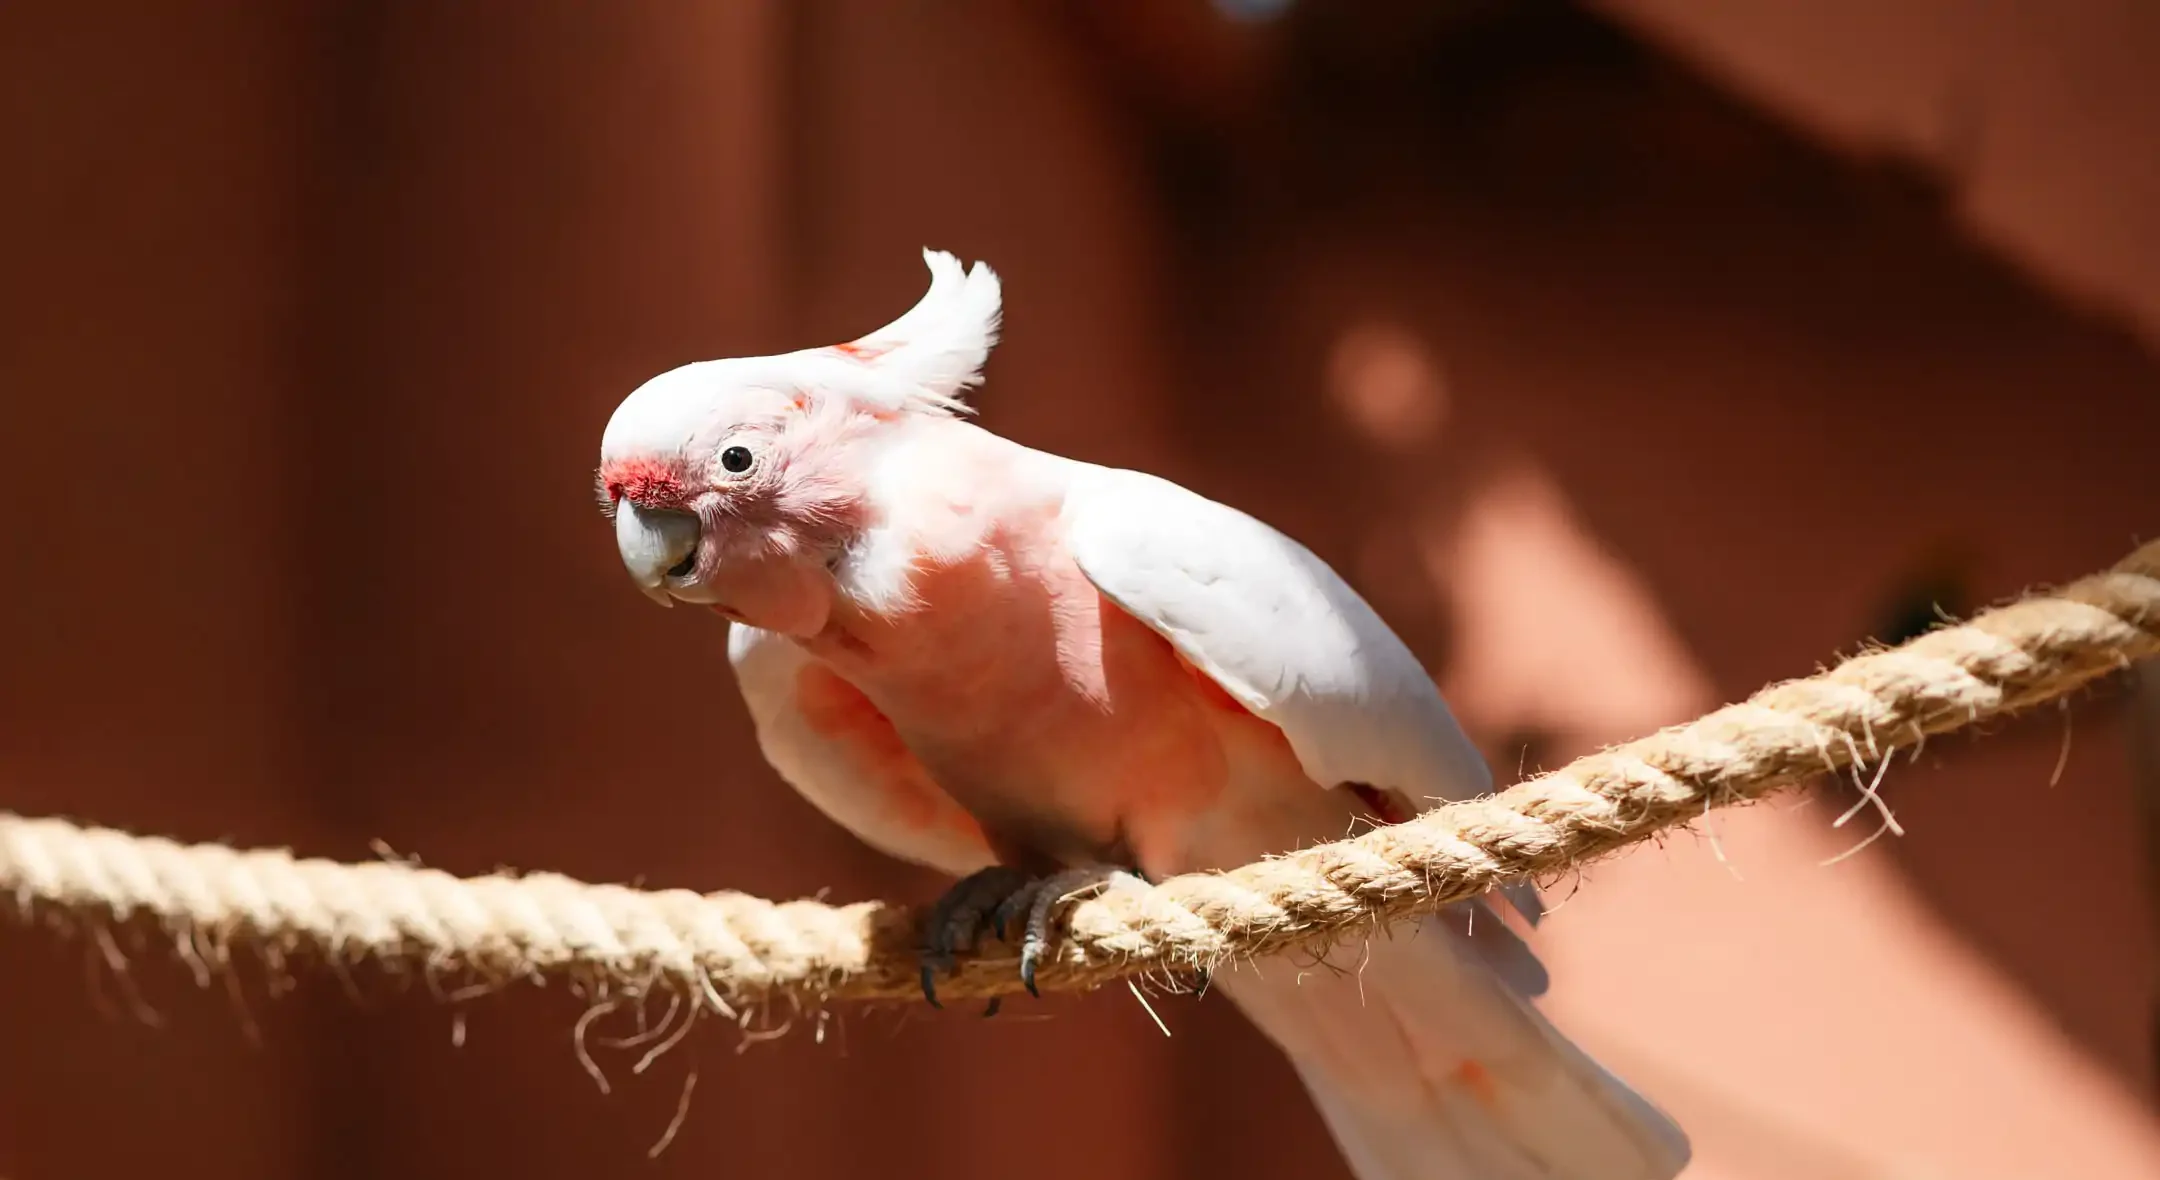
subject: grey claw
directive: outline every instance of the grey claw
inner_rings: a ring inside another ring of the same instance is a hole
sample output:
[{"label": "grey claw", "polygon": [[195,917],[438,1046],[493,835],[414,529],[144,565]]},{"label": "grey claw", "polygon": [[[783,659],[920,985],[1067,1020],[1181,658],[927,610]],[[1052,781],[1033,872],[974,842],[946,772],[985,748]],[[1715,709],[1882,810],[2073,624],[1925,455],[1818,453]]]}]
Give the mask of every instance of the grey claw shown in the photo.
[{"label": "grey claw", "polygon": [[1037,967],[1046,949],[1046,941],[1038,937],[1031,936],[1023,942],[1021,955],[1020,974],[1024,986],[1031,996],[1040,999],[1040,994],[1036,981]]},{"label": "grey claw", "polygon": [[[1101,869],[1071,869],[1042,878],[1031,878],[1010,867],[994,866],[964,877],[937,900],[926,920],[921,951],[921,983],[925,1000],[934,1008],[942,1009],[934,984],[938,972],[955,967],[955,952],[974,949],[985,931],[994,932],[1001,942],[1010,934],[1020,939],[1020,979],[1029,995],[1041,999],[1037,972],[1048,952],[1050,931],[1056,906],[1068,889],[1084,883]],[[981,1015],[991,1017],[1001,1009],[1000,1001],[992,999]]]},{"label": "grey claw", "polygon": [[1001,901],[991,914],[992,928],[1000,942],[1006,940],[1008,928],[1029,910],[1038,883],[1031,881],[1022,885]]},{"label": "grey claw", "polygon": [[[1018,889],[1024,889],[1027,879],[1011,868],[993,866],[960,879],[937,900],[925,922],[921,955],[921,980],[924,997],[933,1008],[943,1008],[936,996],[935,979],[939,971],[953,969],[955,951],[972,949],[976,945],[991,910],[996,909]],[[1001,903],[997,908],[987,904],[994,898]]]}]

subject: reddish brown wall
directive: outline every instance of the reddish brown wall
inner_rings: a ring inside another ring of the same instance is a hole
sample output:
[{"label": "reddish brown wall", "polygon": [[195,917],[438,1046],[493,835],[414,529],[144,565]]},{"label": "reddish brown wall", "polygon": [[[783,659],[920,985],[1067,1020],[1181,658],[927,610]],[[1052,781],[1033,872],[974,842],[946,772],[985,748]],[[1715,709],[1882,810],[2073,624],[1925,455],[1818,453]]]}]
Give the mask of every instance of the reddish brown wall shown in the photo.
[{"label": "reddish brown wall", "polygon": [[[323,842],[288,701],[301,679],[299,609],[285,578],[304,508],[285,493],[307,456],[295,448],[300,217],[299,21],[132,5],[124,13],[12,7],[0,21],[0,143],[5,145],[5,278],[0,285],[0,393],[5,398],[7,565],[0,705],[0,796],[12,810],[101,816],[196,839]],[[182,1143],[207,1175],[280,1176],[310,1169],[317,1139],[315,992],[293,1004],[252,1004],[261,1044],[249,1044],[224,993],[194,991],[177,971],[145,971],[141,985],[163,1026],[144,1028],[90,942],[59,942],[13,930],[1,942],[0,1173],[118,1175],[161,1170]]]},{"label": "reddish brown wall", "polygon": [[[2156,366],[2122,340],[2061,312],[1956,242],[1932,209],[1875,192],[1694,85],[1590,55],[1466,97],[1478,119],[1418,116],[1387,94],[1319,100],[1289,67],[1166,111],[1105,32],[1009,4],[860,6],[758,2],[726,6],[336,6],[179,21],[153,5],[0,13],[0,216],[12,247],[0,294],[10,513],[0,807],[360,858],[375,840],[461,872],[506,865],[776,895],[925,896],[937,883],[864,851],[779,787],[755,757],[711,628],[629,593],[590,500],[589,467],[605,415],[637,380],[684,360],[837,340],[885,319],[919,292],[924,243],[993,261],[1010,293],[983,420],[1030,443],[1165,472],[1280,522],[1352,573],[1433,664],[1506,773],[1533,735],[1546,762],[1808,668],[1868,634],[1890,589],[1939,548],[1957,552],[1976,600],[2106,562],[2158,519]],[[580,1175],[640,1166],[695,1068],[694,1105],[659,1174],[1123,1177],[1340,1173],[1285,1067],[1221,1003],[1161,1004],[1170,1040],[1122,993],[1014,1008],[997,1020],[859,1011],[748,1049],[713,1027],[635,1078],[629,1052],[599,1054],[616,1092],[601,1097],[572,1052],[578,998],[527,991],[468,1004],[459,1049],[446,1006],[380,992],[359,1004],[319,977],[274,1002],[249,989],[255,1046],[222,992],[199,993],[150,946],[133,955],[161,1028],[98,1004],[84,942],[0,931],[0,1175]],[[2118,703],[2081,709],[2067,775],[2038,805],[2062,732],[2051,719],[2015,726],[1895,782],[1911,838],[1869,851],[1866,898],[1916,898],[1912,929],[1966,950],[2114,1094],[2144,1093],[2151,964]],[[1761,1040],[1764,1010],[1801,1029],[1831,998],[1726,970],[1741,929],[1805,946],[1794,893],[1718,891],[1726,925],[1684,927],[1685,906],[1653,898],[1665,854],[1646,852],[1614,877],[1595,930],[1554,918],[1555,961],[1625,1002],[1570,1006],[1591,1033],[1666,1003],[1678,1012],[1659,1069],[1811,1080],[1809,1047]],[[1869,1052],[1863,1037],[1835,1042],[1850,1071],[1890,1071],[1929,1049]],[[1821,1121],[1867,1146],[1898,1134],[1832,1104]],[[1866,943],[1831,965],[1857,979],[1891,953]],[[1591,545],[1540,549],[1547,525],[1565,517]],[[1717,1146],[1729,1175],[1785,1175]],[[1390,439],[1355,424],[1394,406]],[[1742,1125],[1694,1104],[1690,1125]]]}]

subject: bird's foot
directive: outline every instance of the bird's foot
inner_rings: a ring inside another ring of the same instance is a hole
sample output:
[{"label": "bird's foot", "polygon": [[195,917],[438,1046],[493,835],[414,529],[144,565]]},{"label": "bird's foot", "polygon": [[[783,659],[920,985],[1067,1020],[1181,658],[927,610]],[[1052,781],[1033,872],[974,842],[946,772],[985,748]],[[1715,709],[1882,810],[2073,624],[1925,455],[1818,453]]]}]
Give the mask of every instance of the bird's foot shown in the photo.
[{"label": "bird's foot", "polygon": [[[1037,877],[1007,866],[993,866],[963,877],[934,904],[925,924],[920,983],[929,1005],[940,1008],[934,983],[938,974],[953,970],[957,953],[974,950],[986,932],[1006,941],[1009,931],[1019,936],[1021,952],[1020,975],[1024,988],[1039,998],[1036,976],[1059,905],[1114,883],[1117,879],[1144,880],[1130,870],[1104,866],[1086,866]],[[995,1014],[999,1003],[993,999],[983,1015]]]}]

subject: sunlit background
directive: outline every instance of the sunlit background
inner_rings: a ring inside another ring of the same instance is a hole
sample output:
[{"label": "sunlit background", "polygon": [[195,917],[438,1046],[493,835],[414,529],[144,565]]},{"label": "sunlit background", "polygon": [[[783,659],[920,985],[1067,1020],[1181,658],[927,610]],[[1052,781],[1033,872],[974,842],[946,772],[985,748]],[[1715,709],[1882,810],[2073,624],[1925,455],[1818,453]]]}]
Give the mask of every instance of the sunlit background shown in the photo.
[{"label": "sunlit background", "polygon": [[[390,851],[463,872],[506,866],[776,896],[925,899],[940,883],[860,847],[781,786],[756,754],[710,618],[653,609],[626,580],[590,491],[602,423],[629,388],[683,361],[839,342],[888,320],[921,293],[925,244],[991,262],[1006,280],[1006,330],[979,400],[984,424],[1036,447],[1162,473],[1282,526],[1339,567],[1419,651],[1506,781],[2043,582],[2082,575],[2160,529],[2160,8],[2142,0],[1488,0],[786,0],[436,3],[27,1],[0,5],[0,356],[7,542],[0,645],[0,808],[357,860]],[[1157,999],[1166,1036],[1126,991],[1008,1006],[996,1021],[901,1007],[700,1030],[640,1075],[627,1012],[592,1030],[604,1094],[572,1051],[580,998],[531,988],[457,1005],[306,973],[276,997],[257,968],[204,990],[155,938],[126,946],[0,926],[0,1175],[15,1180],[163,1177],[1325,1178],[1345,1175],[1290,1071],[1223,1000]],[[2154,1085],[2156,758],[2138,778],[2131,693],[2114,683],[2063,710],[1932,744],[1883,787],[1907,834],[1880,838],[1847,783],[1732,813],[1556,885],[1542,935],[1557,1022],[1674,1112],[1697,1141],[1691,1180],[2160,1176]],[[686,1120],[650,1162],[693,1077]]]}]

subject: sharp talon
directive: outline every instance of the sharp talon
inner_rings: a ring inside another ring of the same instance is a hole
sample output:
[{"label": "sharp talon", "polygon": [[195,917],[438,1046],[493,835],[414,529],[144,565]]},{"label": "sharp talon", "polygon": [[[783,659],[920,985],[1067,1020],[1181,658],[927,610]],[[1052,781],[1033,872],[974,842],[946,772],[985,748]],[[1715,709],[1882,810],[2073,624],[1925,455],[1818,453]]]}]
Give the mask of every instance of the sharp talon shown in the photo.
[{"label": "sharp talon", "polygon": [[[934,903],[924,925],[921,952],[921,980],[924,999],[934,1008],[943,1009],[934,987],[938,973],[954,971],[956,953],[974,951],[986,934],[994,933],[1000,942],[1019,941],[1021,982],[1029,995],[1041,999],[1038,971],[1048,952],[1056,912],[1071,890],[1118,871],[1092,867],[1067,869],[1042,878],[1032,878],[1010,866],[993,866],[963,877]],[[985,1018],[997,1014],[1002,1004],[993,999],[981,1013]]]},{"label": "sharp talon", "polygon": [[1020,871],[1004,866],[993,866],[961,878],[934,903],[924,925],[921,955],[922,988],[925,999],[933,1008],[943,1008],[936,995],[935,978],[939,972],[951,972],[955,966],[955,952],[974,951],[995,917],[1001,941],[1015,911],[1009,903],[1016,892],[1024,892],[1028,880]]},{"label": "sharp talon", "polygon": [[982,1018],[994,1017],[1000,1010],[1003,997],[991,997],[982,1013]]},{"label": "sharp talon", "polygon": [[1043,950],[1043,944],[1038,941],[1030,941],[1023,944],[1020,968],[1020,975],[1024,986],[1030,995],[1038,999],[1041,998],[1036,981],[1036,969]]}]

